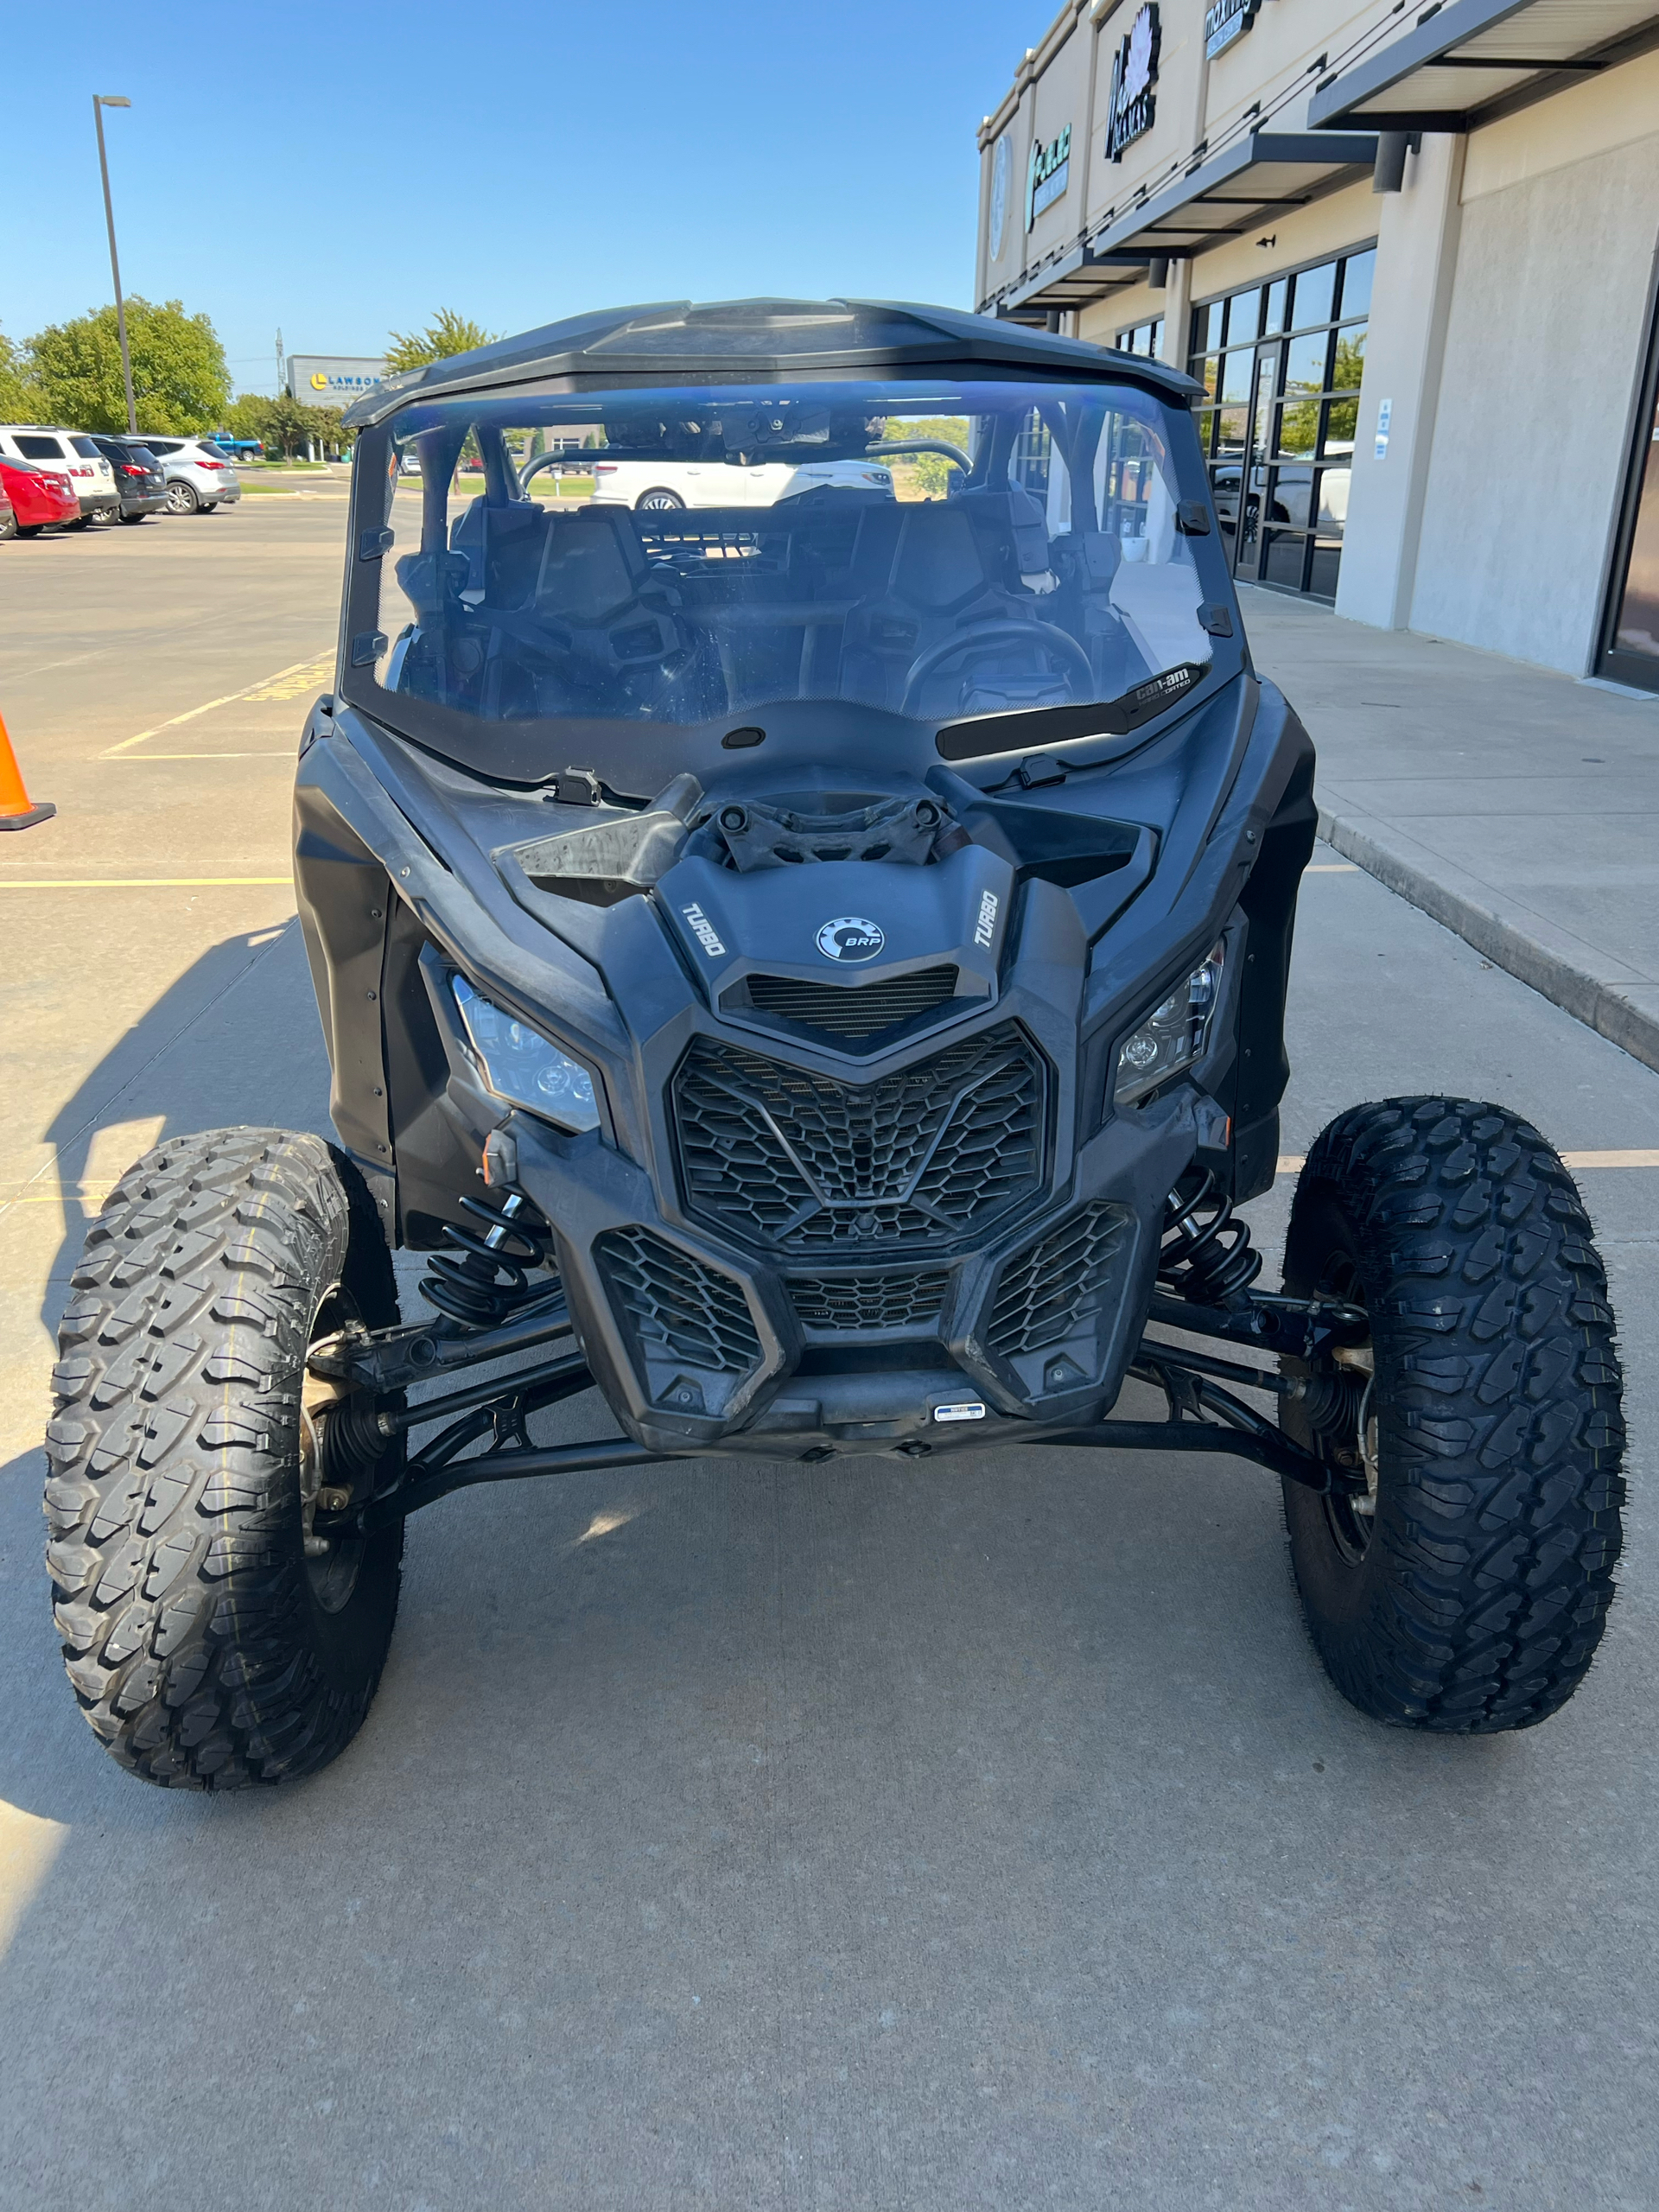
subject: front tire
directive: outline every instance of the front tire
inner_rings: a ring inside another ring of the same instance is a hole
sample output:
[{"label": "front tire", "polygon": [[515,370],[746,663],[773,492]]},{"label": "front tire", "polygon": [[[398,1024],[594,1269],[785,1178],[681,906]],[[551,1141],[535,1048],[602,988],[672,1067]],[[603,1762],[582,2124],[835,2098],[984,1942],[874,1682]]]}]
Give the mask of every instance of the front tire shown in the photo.
[{"label": "front tire", "polygon": [[[1332,1296],[1363,1306],[1370,1316],[1372,1365],[1347,1461],[1364,1467],[1369,1494],[1349,1500],[1284,1484],[1292,1563],[1313,1640],[1337,1688],[1364,1713],[1391,1725],[1449,1732],[1490,1733],[1533,1726],[1560,1709],[1585,1678],[1602,1633],[1621,1545],[1622,1382],[1604,1272],[1575,1185],[1557,1154],[1529,1124],[1495,1105],[1431,1096],[1362,1105],[1339,1116],[1316,1141],[1299,1182],[1287,1242],[1286,1289],[1295,1297]],[[1291,1404],[1284,1425],[1302,1444],[1328,1451]]]},{"label": "front tire", "polygon": [[318,1487],[318,1408],[305,1391],[307,1346],[354,1318],[371,1328],[396,1325],[397,1308],[389,1252],[365,1185],[344,1156],[312,1135],[241,1128],[164,1142],[127,1172],[90,1231],[61,1329],[56,1412],[48,1431],[48,1560],[69,1677],[92,1727],[122,1766],[161,1786],[227,1789],[307,1774],[331,1760],[358,1731],[378,1685],[396,1615],[402,1529],[327,1548],[309,1534],[307,1499]]}]

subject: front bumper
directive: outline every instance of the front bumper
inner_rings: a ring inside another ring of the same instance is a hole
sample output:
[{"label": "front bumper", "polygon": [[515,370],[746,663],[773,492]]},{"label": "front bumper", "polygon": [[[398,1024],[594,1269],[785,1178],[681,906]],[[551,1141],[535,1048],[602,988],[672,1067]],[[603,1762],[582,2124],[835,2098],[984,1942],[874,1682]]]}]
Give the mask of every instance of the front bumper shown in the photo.
[{"label": "front bumper", "polygon": [[521,1112],[512,1116],[519,1184],[556,1226],[558,1262],[588,1362],[622,1427],[642,1445],[666,1452],[709,1449],[795,1457],[811,1452],[982,1446],[1000,1429],[1029,1439],[1033,1422],[1060,1430],[1096,1420],[1116,1399],[1145,1319],[1166,1196],[1201,1142],[1203,1102],[1192,1091],[1169,1095],[1149,1114],[1109,1123],[1077,1154],[1069,1186],[1035,1211],[1022,1210],[992,1240],[963,1251],[826,1262],[757,1253],[665,1216],[648,1174],[596,1135],[569,1139]]}]

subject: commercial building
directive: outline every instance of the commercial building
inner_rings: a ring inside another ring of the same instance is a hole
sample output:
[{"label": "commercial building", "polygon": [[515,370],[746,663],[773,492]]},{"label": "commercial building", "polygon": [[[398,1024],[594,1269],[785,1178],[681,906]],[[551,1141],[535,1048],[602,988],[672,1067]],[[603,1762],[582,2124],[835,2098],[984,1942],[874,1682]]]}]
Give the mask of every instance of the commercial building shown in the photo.
[{"label": "commercial building", "polygon": [[342,410],[378,385],[387,373],[384,359],[289,354],[286,362],[287,389],[291,397],[308,405]]},{"label": "commercial building", "polygon": [[1198,411],[1230,556],[1239,577],[1324,600],[1358,620],[1455,639],[1567,671],[1659,691],[1659,338],[1656,337],[1656,247],[1659,243],[1659,0],[1069,0],[982,126],[977,298],[982,309],[1159,357],[1185,368],[1205,387]]}]

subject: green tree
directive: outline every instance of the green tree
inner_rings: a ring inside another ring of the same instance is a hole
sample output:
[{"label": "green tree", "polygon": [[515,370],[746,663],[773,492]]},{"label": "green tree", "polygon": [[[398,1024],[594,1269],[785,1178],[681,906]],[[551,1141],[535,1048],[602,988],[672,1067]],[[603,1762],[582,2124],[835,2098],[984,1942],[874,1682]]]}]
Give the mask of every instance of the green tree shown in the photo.
[{"label": "green tree", "polygon": [[41,402],[33,379],[33,365],[28,348],[17,346],[0,331],[0,421],[25,422],[41,419]]},{"label": "green tree", "polygon": [[[891,457],[889,464],[895,471],[895,486],[900,497],[935,499],[946,497],[949,479],[962,471],[947,457],[935,453]],[[966,451],[969,435],[969,424],[966,417],[918,418],[893,417],[886,424],[888,439],[923,438],[943,442]]]},{"label": "green tree", "polygon": [[[226,423],[239,435],[258,436],[269,450],[274,448],[288,456],[311,444],[338,449],[348,441],[339,410],[309,407],[285,394],[273,399],[251,396],[237,403],[232,416],[245,410],[245,413]],[[243,429],[239,423],[243,419],[259,427]]]},{"label": "green tree", "polygon": [[436,359],[467,352],[491,342],[497,334],[486,331],[480,324],[448,308],[440,308],[424,331],[410,334],[391,334],[386,365],[389,374],[419,367]]},{"label": "green tree", "polygon": [[[206,314],[188,315],[178,299],[156,305],[135,294],[125,303],[137,412],[141,429],[183,435],[218,428],[231,393],[231,380],[221,343]],[[30,341],[30,353],[46,417],[92,431],[124,432],[127,418],[116,311],[112,304],[41,332]]]},{"label": "green tree", "polygon": [[232,401],[224,411],[218,427],[224,428],[238,439],[251,439],[266,442],[268,438],[267,424],[273,403],[268,396],[261,394],[245,394]]}]

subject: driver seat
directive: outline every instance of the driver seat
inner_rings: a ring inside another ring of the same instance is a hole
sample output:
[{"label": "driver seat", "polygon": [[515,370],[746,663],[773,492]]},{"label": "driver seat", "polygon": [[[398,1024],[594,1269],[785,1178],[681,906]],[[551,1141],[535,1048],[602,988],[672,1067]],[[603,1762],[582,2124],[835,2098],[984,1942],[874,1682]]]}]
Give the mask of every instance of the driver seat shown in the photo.
[{"label": "driver seat", "polygon": [[908,503],[871,510],[862,516],[851,567],[850,587],[858,601],[846,624],[842,649],[842,693],[899,709],[909,671],[918,656],[948,639],[970,610],[993,594],[990,610],[1001,617],[1012,611],[998,588],[1017,580],[1012,530],[1006,514],[1006,502],[961,499],[943,502]]}]

